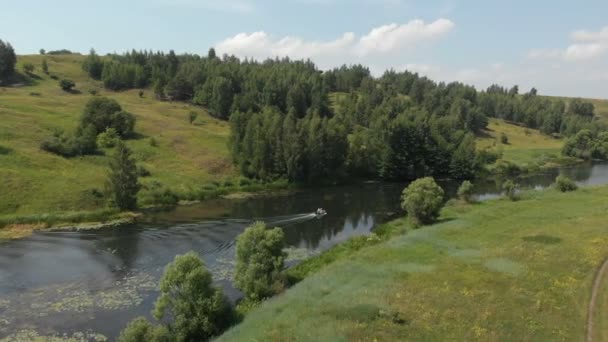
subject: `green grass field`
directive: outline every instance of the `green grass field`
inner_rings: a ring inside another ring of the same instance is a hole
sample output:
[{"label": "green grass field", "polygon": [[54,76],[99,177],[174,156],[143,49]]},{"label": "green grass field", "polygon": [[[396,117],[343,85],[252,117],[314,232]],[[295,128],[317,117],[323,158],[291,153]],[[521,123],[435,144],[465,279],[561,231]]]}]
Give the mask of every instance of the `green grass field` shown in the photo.
[{"label": "green grass field", "polygon": [[[564,143],[564,139],[557,139],[541,134],[539,130],[530,129],[503,121],[498,119],[490,119],[487,130],[484,135],[477,138],[477,145],[479,149],[488,148],[495,148],[503,150],[503,159],[513,162],[520,165],[529,165],[533,163],[543,163],[549,160],[554,160],[560,158],[562,148]],[[509,140],[508,144],[501,144],[500,137],[502,133],[506,134]]]},{"label": "green grass field", "polygon": [[[152,176],[141,181],[145,184],[156,181],[178,192],[185,192],[209,182],[235,176],[226,143],[229,133],[228,123],[211,118],[204,109],[181,103],[160,102],[155,99],[152,91],[146,90],[143,98],[139,97],[137,90],[121,92],[111,92],[104,90],[101,83],[90,79],[81,69],[82,55],[45,56],[48,62],[50,74],[74,80],[79,94],[66,93],[59,88],[57,81],[42,73],[40,65],[43,56],[19,56],[17,67],[20,71],[22,63],[31,62],[36,66],[34,84],[20,87],[0,88],[0,211],[0,215],[26,215],[42,213],[99,209],[98,199],[91,197],[91,189],[102,189],[106,175],[107,156],[90,156],[68,159],[39,150],[40,141],[56,130],[73,131],[77,126],[79,117],[86,102],[91,96],[88,91],[95,89],[98,94],[116,99],[123,107],[137,117],[136,131],[141,137],[127,142],[139,163],[151,172]],[[200,114],[194,125],[189,124],[187,114],[193,110]],[[158,143],[157,147],[150,146],[149,138],[154,138]]]},{"label": "green grass field", "polygon": [[[579,341],[585,338],[588,303],[595,271],[608,255],[608,212],[605,200],[608,195],[608,187],[581,188],[575,193],[560,193],[555,190],[525,193],[520,201],[495,200],[473,205],[454,204],[444,209],[440,223],[411,231],[370,247],[363,248],[326,266],[282,294],[250,312],[243,322],[221,337],[220,341],[471,341]],[[607,288],[604,283],[598,310],[597,337],[605,337]],[[404,219],[392,223],[406,226]]]}]

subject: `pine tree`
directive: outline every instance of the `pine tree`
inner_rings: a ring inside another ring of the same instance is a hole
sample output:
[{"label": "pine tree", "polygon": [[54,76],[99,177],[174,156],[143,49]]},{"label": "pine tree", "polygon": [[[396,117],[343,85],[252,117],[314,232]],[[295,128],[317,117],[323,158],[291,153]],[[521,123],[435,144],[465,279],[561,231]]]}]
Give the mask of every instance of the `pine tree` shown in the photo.
[{"label": "pine tree", "polygon": [[116,150],[110,164],[108,184],[108,190],[112,199],[113,205],[122,210],[132,210],[136,208],[137,204],[137,194],[140,189],[140,185],[138,182],[137,170],[134,158],[132,158],[130,149],[120,140],[116,146]]}]

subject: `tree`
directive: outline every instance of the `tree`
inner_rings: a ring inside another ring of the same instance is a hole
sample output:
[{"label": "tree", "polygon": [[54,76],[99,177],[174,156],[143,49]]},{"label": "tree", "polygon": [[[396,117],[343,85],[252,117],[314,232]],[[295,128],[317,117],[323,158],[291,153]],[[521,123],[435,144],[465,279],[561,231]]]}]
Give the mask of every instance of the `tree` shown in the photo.
[{"label": "tree", "polygon": [[192,124],[193,124],[196,119],[198,115],[198,113],[194,111],[191,111],[188,116],[189,123]]},{"label": "tree", "polygon": [[103,132],[110,128],[114,128],[120,137],[127,137],[133,134],[135,124],[136,120],[133,114],[123,111],[121,106],[116,100],[105,97],[92,97],[85,106],[80,121],[80,126],[85,126],[91,124],[94,126],[98,134]]},{"label": "tree", "polygon": [[113,128],[109,128],[104,132],[100,133],[97,137],[97,145],[104,148],[111,148],[115,146],[120,138],[119,137],[115,129]]},{"label": "tree", "polygon": [[118,338],[118,342],[167,342],[174,341],[168,329],[161,325],[153,325],[148,320],[143,317],[138,317],[130,322],[121,332]]},{"label": "tree", "polygon": [[214,48],[210,48],[208,51],[208,59],[215,59],[216,57],[216,52]]},{"label": "tree", "polygon": [[84,71],[88,73],[90,77],[96,80],[100,80],[102,76],[104,65],[101,59],[96,53],[94,49],[91,49],[89,54],[83,63],[82,67]]},{"label": "tree", "polygon": [[256,222],[237,237],[236,254],[236,265],[235,284],[245,295],[249,299],[253,301],[259,301],[271,296],[281,290],[284,284],[284,279],[282,273],[284,262],[286,256],[283,251],[284,243],[284,233],[280,228],[268,229],[263,222]]},{"label": "tree", "polygon": [[471,134],[467,134],[453,154],[450,165],[450,173],[453,178],[458,179],[470,179],[475,176],[476,166],[475,159],[476,161],[476,156],[475,137]]},{"label": "tree", "polygon": [[138,181],[136,162],[132,157],[130,150],[120,139],[116,146],[116,150],[110,162],[109,174],[107,187],[112,200],[112,204],[121,210],[134,210],[137,206],[137,194],[140,189],[140,185]]},{"label": "tree", "polygon": [[463,200],[468,203],[471,203],[473,199],[474,190],[473,185],[470,181],[467,180],[462,183],[458,189],[457,194],[460,199]]},{"label": "tree", "polygon": [[173,262],[168,265],[160,282],[160,294],[155,304],[153,314],[156,319],[160,321],[167,319],[171,320],[169,327],[170,332],[176,341],[206,341],[224,331],[234,320],[232,309],[220,289],[214,286],[211,274],[206,268],[203,262],[197,254],[192,251],[184,255],[176,256]]},{"label": "tree", "polygon": [[28,62],[23,64],[23,71],[28,74],[30,74],[35,70],[35,66],[31,63]]},{"label": "tree", "polygon": [[42,61],[41,67],[43,72],[46,74],[50,73],[49,72],[48,65],[46,58],[45,57]]},{"label": "tree", "polygon": [[577,190],[577,185],[569,178],[563,175],[558,175],[560,176],[557,176],[555,181],[555,185],[558,190],[562,192],[569,192]]},{"label": "tree", "polygon": [[66,79],[62,79],[59,83],[60,88],[63,90],[67,92],[71,92],[75,86],[75,84],[72,80]]},{"label": "tree", "polygon": [[14,50],[10,43],[6,42],[6,43],[0,40],[0,78],[6,78],[11,76],[15,72],[16,56]]},{"label": "tree", "polygon": [[40,49],[39,52],[40,55],[45,55],[46,53],[45,49]]},{"label": "tree", "polygon": [[407,213],[414,225],[432,223],[438,216],[443,204],[444,191],[434,180],[432,177],[425,177],[412,182],[403,192],[401,206]]}]

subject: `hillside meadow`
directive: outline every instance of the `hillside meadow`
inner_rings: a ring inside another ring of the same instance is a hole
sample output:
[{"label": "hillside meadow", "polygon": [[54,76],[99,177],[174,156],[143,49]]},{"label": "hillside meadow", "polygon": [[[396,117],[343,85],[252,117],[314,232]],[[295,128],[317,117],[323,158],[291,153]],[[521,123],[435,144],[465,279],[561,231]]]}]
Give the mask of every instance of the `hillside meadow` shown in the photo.
[{"label": "hillside meadow", "polygon": [[[496,200],[470,205],[454,202],[443,210],[439,223],[417,229],[341,257],[308,277],[283,294],[268,301],[248,314],[244,321],[221,337],[219,341],[342,341],[352,340],[383,341],[407,340],[412,341],[579,341],[585,339],[588,307],[594,275],[608,254],[608,237],[605,223],[608,219],[605,201],[608,187],[604,187],[583,188],[573,193],[561,193],[555,190],[524,193],[520,201]],[[598,301],[594,307],[596,318],[595,338],[605,337],[605,321],[606,289],[605,278]],[[408,227],[404,218],[390,223],[394,226]]]},{"label": "hillside meadow", "polygon": [[[27,215],[42,213],[98,209],[102,205],[95,195],[96,190],[102,190],[105,182],[108,157],[111,151],[103,151],[105,155],[89,156],[66,159],[40,150],[40,142],[57,130],[72,131],[76,128],[82,110],[92,91],[99,95],[116,99],[126,111],[133,113],[137,119],[136,128],[137,138],[128,141],[139,164],[151,172],[151,176],[142,179],[142,183],[169,188],[177,192],[187,192],[211,182],[235,177],[235,173],[230,161],[227,140],[229,133],[229,123],[211,118],[203,108],[176,102],[160,102],[155,99],[152,91],[144,90],[143,98],[139,96],[139,91],[110,92],[103,89],[102,84],[89,78],[81,68],[81,63],[84,57],[79,55],[55,56],[44,56],[48,62],[50,75],[43,74],[40,67],[43,56],[19,56],[18,68],[28,61],[36,66],[30,85],[6,88],[0,88],[0,176],[0,215]],[[67,78],[76,82],[75,93],[63,92],[51,75],[60,79]],[[193,110],[199,115],[193,125],[189,123],[188,115]],[[151,139],[155,140],[157,146],[152,146]]]}]

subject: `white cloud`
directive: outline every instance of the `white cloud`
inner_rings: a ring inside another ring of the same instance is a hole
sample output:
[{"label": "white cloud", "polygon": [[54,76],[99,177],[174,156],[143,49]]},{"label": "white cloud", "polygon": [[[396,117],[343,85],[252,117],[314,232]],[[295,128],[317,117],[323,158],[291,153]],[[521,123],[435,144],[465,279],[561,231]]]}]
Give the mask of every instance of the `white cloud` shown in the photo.
[{"label": "white cloud", "polygon": [[442,18],[428,24],[421,20],[414,20],[402,25],[394,24],[384,25],[373,29],[368,33],[359,38],[351,31],[334,40],[322,41],[306,40],[302,38],[289,36],[278,38],[271,37],[268,33],[262,31],[250,33],[240,33],[217,44],[216,49],[219,53],[259,59],[288,56],[294,59],[304,59],[311,58],[322,67],[330,67],[345,63],[363,62],[372,57],[386,58],[390,59],[412,50],[422,44],[430,42],[443,37],[453,29],[454,23],[450,20]]},{"label": "white cloud", "polygon": [[395,24],[395,23],[378,27],[371,30],[370,33],[360,38],[359,42],[356,48],[357,52],[363,56],[376,53],[387,53],[403,49],[411,48],[419,43],[434,40],[444,35],[453,29],[454,23],[450,20],[441,18],[429,24],[425,24],[423,20],[414,20],[402,25]]},{"label": "white cloud", "polygon": [[570,36],[574,42],[563,49],[533,49],[528,52],[528,57],[532,59],[562,59],[568,61],[585,61],[597,58],[603,55],[608,49],[608,26],[607,26],[598,31],[592,31],[582,30],[574,31]]}]

